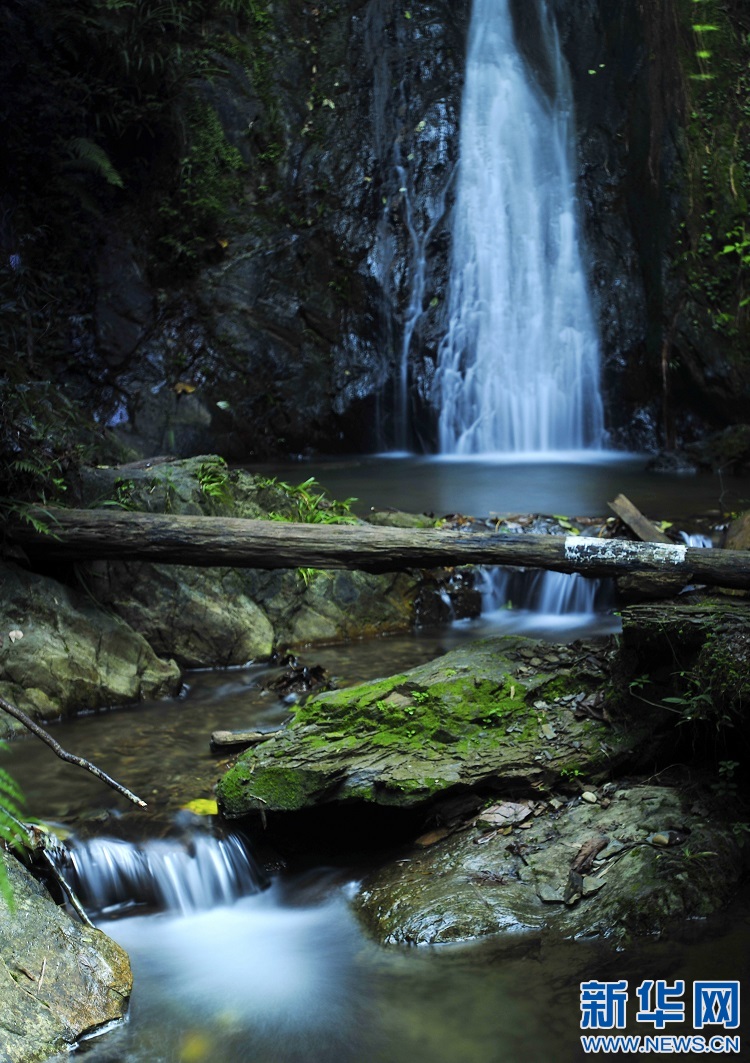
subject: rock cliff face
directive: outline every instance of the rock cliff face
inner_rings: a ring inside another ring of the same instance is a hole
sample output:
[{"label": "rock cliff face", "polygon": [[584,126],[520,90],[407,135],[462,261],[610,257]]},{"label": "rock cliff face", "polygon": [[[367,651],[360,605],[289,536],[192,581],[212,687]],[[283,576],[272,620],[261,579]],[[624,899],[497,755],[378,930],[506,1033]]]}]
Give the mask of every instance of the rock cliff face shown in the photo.
[{"label": "rock cliff face", "polygon": [[[289,0],[258,7],[253,23],[213,25],[221,74],[190,86],[222,144],[209,159],[242,158],[236,182],[222,185],[224,217],[189,278],[160,261],[147,227],[134,230],[132,206],[112,223],[97,264],[96,367],[109,418],[140,453],[165,450],[184,455],[212,449],[234,458],[308,449],[353,450],[389,446],[434,447],[434,419],[429,397],[436,353],[445,326],[452,192],[470,0],[435,0],[408,9],[392,0],[308,4]],[[647,4],[634,0],[549,0],[572,75],[578,127],[578,182],[591,279],[601,331],[608,419],[615,444],[653,446],[740,418],[750,374],[737,356],[746,328],[736,295],[730,313],[700,279],[700,269],[741,269],[741,251],[716,266],[715,243],[703,239],[724,189],[699,190],[690,171],[703,140],[717,135],[695,74],[699,42],[678,0]],[[511,0],[521,46],[544,85],[544,71],[535,52],[537,7],[526,0]],[[735,61],[740,47],[728,14],[720,15],[727,50],[715,63]],[[728,181],[740,205],[742,168],[727,160]],[[188,120],[188,142],[204,143]],[[715,224],[728,233],[732,211]],[[714,110],[724,89],[716,80]]]}]

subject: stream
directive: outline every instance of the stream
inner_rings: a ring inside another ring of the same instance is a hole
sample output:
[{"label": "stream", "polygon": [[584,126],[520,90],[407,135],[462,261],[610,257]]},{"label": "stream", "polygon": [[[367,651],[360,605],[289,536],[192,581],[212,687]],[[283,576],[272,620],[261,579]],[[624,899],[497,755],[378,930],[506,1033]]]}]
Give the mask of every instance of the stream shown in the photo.
[{"label": "stream", "polygon": [[[431,949],[380,948],[368,939],[348,908],[359,879],[378,859],[357,836],[334,839],[330,853],[286,867],[266,845],[259,826],[247,837],[180,810],[191,799],[209,797],[224,760],[209,751],[209,736],[214,729],[275,729],[289,717],[289,703],[266,687],[284,665],[250,664],[243,668],[187,673],[181,697],[79,717],[53,729],[65,747],[93,760],[150,802],[147,812],[136,811],[89,776],[62,763],[33,739],[14,742],[13,769],[35,814],[75,831],[71,846],[79,846],[77,882],[98,924],[130,953],[136,981],[127,1023],[81,1044],[77,1053],[92,1063],[276,1063],[338,1061],[342,1063],[487,1063],[562,1063],[583,1058],[580,1042],[579,981],[592,978],[745,979],[750,953],[750,898],[740,898],[730,912],[681,927],[669,939],[640,941],[616,953],[606,941],[548,942],[541,933]],[[520,633],[561,641],[618,630],[609,587],[555,574],[526,578],[490,570],[483,574],[483,616],[410,635],[312,649],[300,655],[302,663],[322,665],[339,685],[400,671],[430,659],[466,639],[492,633]],[[589,509],[582,477],[569,479],[569,511]]]}]

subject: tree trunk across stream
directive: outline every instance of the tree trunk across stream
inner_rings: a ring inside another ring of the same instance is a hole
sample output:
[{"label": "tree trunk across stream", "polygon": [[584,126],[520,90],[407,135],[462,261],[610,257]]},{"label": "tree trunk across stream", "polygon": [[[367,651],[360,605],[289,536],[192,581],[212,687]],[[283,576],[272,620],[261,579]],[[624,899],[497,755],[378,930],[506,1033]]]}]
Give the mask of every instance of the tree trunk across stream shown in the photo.
[{"label": "tree trunk across stream", "polygon": [[667,577],[672,591],[690,583],[750,589],[750,552],[584,537],[494,533],[472,530],[382,528],[363,525],[304,524],[233,518],[87,510],[44,510],[35,515],[49,524],[49,533],[40,533],[29,525],[17,523],[12,528],[12,540],[32,559],[137,559],[206,567],[226,565],[264,569],[280,569],[300,566],[380,572],[468,564],[511,565],[578,573],[590,577],[637,575]]}]

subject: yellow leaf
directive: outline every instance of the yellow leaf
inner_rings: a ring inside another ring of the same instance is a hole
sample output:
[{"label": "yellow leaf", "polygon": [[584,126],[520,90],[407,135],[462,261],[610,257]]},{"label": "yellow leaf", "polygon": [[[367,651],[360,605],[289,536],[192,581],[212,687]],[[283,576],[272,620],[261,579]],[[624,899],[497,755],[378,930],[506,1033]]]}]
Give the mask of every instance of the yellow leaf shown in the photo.
[{"label": "yellow leaf", "polygon": [[218,815],[218,809],[217,802],[212,799],[193,799],[181,807],[185,810],[201,816]]},{"label": "yellow leaf", "polygon": [[207,1034],[199,1030],[195,1030],[184,1033],[179,1051],[179,1057],[180,1063],[201,1063],[201,1061],[209,1059],[212,1051],[212,1043]]},{"label": "yellow leaf", "polygon": [[180,381],[174,385],[173,390],[177,395],[190,394],[196,390],[196,386],[188,382]]}]

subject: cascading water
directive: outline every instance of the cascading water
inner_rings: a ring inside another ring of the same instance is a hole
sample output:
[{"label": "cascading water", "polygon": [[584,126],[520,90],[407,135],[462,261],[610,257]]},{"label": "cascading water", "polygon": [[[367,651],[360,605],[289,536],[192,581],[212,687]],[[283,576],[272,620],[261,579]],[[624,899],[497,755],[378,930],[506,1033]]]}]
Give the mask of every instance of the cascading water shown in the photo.
[{"label": "cascading water", "polygon": [[494,452],[543,452],[601,447],[604,438],[602,405],[599,389],[599,348],[579,245],[575,191],[571,170],[572,98],[566,65],[544,0],[528,0],[537,3],[551,90],[549,98],[529,73],[516,44],[508,0],[474,0],[462,110],[459,167],[454,219],[448,330],[440,349],[436,381],[441,452],[470,455]]},{"label": "cascading water", "polygon": [[233,834],[219,839],[205,832],[196,831],[183,838],[171,838],[148,841],[139,846],[126,841],[110,838],[96,838],[86,841],[74,841],[57,852],[57,862],[61,872],[87,907],[98,912],[139,903],[184,914],[208,910],[217,905],[231,903],[240,897],[257,893],[265,885],[262,874],[257,868],[239,838]]},{"label": "cascading water", "polygon": [[619,618],[613,615],[615,595],[613,580],[587,579],[579,575],[499,566],[490,568],[481,567],[477,568],[477,585],[482,597],[482,615],[485,625],[498,626],[507,632],[541,636],[553,632],[557,636],[566,631],[581,635],[589,628],[599,632],[620,630]]},{"label": "cascading water", "polygon": [[[371,142],[381,204],[375,240],[369,253],[369,266],[382,294],[380,330],[385,354],[393,369],[390,380],[385,382],[378,417],[379,443],[391,453],[408,452],[413,444],[412,409],[412,375],[410,360],[415,334],[424,312],[428,271],[428,245],[445,214],[447,193],[456,170],[449,162],[447,123],[444,103],[433,101],[430,122],[415,119],[409,69],[404,61],[406,28],[402,20],[396,20],[397,48],[383,47],[383,38],[392,19],[389,4],[372,3],[365,17],[367,52],[372,62],[372,129]],[[433,182],[421,183],[416,155],[428,155],[433,169]],[[444,176],[435,182],[435,168]]]}]

